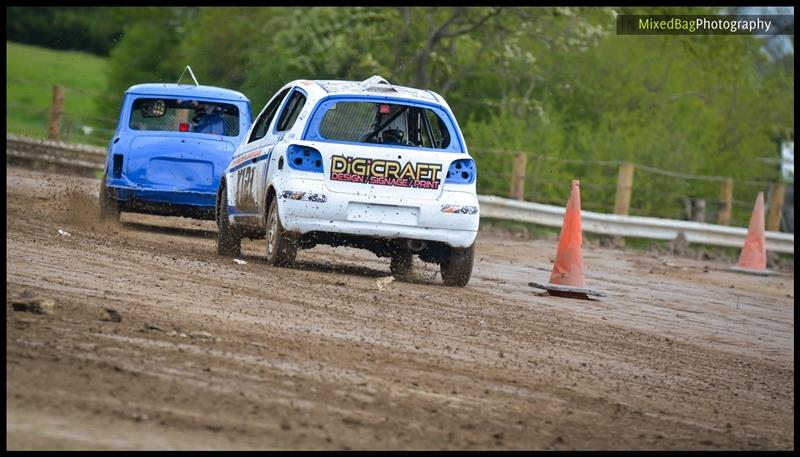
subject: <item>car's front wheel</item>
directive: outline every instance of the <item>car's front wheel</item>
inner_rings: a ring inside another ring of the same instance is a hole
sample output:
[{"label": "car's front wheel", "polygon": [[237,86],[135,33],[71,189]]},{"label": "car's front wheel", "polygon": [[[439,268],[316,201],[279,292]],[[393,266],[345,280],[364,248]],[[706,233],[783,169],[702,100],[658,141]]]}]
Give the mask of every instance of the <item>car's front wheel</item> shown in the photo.
[{"label": "car's front wheel", "polygon": [[239,256],[241,252],[241,238],[235,228],[230,225],[229,218],[226,190],[223,186],[220,196],[220,201],[218,202],[217,219],[218,232],[217,241],[217,249],[218,255],[229,257]]},{"label": "car's front wheel", "polygon": [[440,263],[440,269],[443,281],[445,285],[463,287],[469,282],[474,264],[474,244],[467,248],[456,248],[448,247],[446,254]]},{"label": "car's front wheel", "polygon": [[116,222],[120,220],[120,213],[119,202],[111,196],[106,184],[107,177],[105,174],[101,180],[99,196],[99,212],[100,220],[103,221],[110,220]]},{"label": "car's front wheel", "polygon": [[289,266],[294,262],[297,250],[297,246],[294,239],[284,229],[280,222],[278,207],[277,198],[273,198],[269,206],[267,217],[266,246],[267,262],[276,266]]}]

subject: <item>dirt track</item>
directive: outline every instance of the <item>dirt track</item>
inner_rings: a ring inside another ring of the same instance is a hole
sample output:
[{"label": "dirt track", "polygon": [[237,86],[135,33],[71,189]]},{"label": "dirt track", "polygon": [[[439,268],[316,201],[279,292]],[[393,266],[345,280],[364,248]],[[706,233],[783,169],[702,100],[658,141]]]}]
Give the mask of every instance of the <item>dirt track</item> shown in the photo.
[{"label": "dirt track", "polygon": [[[124,214],[121,228],[95,224],[97,180],[46,174],[7,167],[7,449],[793,449],[794,443],[794,271],[770,279],[727,272],[728,263],[584,246],[587,282],[609,295],[594,302],[542,296],[526,282],[548,280],[556,240],[522,240],[481,232],[473,278],[466,289],[444,287],[432,266],[421,267],[416,283],[390,283],[380,292],[375,279],[389,275],[388,262],[364,251],[322,247],[299,252],[297,269],[268,267],[262,260],[263,241],[245,241],[241,266],[214,254],[214,223]],[[22,293],[55,300],[54,314],[19,312],[11,307]],[[104,308],[116,309],[123,321],[113,322]]]}]

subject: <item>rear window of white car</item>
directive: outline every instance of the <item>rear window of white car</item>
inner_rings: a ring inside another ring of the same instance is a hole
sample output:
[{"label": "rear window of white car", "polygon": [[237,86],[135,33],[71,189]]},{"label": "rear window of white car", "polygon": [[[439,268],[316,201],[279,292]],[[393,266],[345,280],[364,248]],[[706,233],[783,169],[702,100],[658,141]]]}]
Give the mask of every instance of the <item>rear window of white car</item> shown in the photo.
[{"label": "rear window of white car", "polygon": [[129,127],[134,130],[138,130],[203,133],[235,137],[239,135],[239,110],[236,105],[223,103],[193,100],[184,100],[164,98],[138,98],[133,102],[130,115]]},{"label": "rear window of white car", "polygon": [[329,140],[359,143],[407,146],[423,148],[442,149],[448,148],[451,141],[450,134],[444,120],[432,110],[424,107],[395,103],[359,101],[338,101],[328,107],[319,125],[319,134],[325,139]]}]

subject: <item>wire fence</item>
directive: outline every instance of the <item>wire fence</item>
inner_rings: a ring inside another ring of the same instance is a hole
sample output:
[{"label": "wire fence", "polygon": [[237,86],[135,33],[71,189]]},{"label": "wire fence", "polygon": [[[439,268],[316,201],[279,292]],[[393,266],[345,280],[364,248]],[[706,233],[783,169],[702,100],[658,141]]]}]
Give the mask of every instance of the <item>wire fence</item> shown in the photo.
[{"label": "wire fence", "polygon": [[[621,185],[618,171],[625,161],[611,160],[586,160],[536,154],[531,152],[481,148],[472,148],[471,152],[478,165],[478,193],[515,198],[512,189],[515,176],[522,181],[522,198],[528,201],[565,206],[568,199],[571,179],[579,179],[581,183],[581,204],[584,209],[607,213],[616,213],[617,198]],[[747,227],[758,192],[763,192],[768,206],[775,186],[770,180],[733,179],[733,198],[725,199],[722,187],[731,178],[724,176],[694,174],[662,169],[648,164],[632,163],[633,171],[628,209],[630,215],[697,221],[717,224],[721,221],[720,213],[730,207],[727,224]],[[515,171],[515,157],[525,154],[524,169]]]},{"label": "wire fence", "polygon": [[[117,121],[116,117],[97,115],[101,106],[113,106],[121,102],[121,97],[74,86],[59,85],[63,92],[63,112],[61,116],[58,138],[63,141],[103,146],[109,142],[115,131]],[[50,124],[50,119],[53,102],[53,86],[47,82],[15,78],[7,79],[7,88],[13,88],[17,94],[7,96],[7,130],[39,137],[47,137]]]},{"label": "wire fence", "polygon": [[[523,189],[521,197],[525,200],[554,205],[565,205],[568,197],[570,181],[578,178],[581,182],[581,206],[588,210],[607,213],[615,212],[617,195],[619,191],[618,170],[625,162],[617,160],[589,160],[538,154],[513,150],[473,148],[472,154],[478,165],[478,193],[512,197],[512,182],[516,175]],[[764,192],[768,205],[773,187],[769,180],[734,179],[733,198],[724,202],[721,187],[729,178],[724,176],[693,174],[659,168],[649,164],[633,163],[634,175],[631,187],[628,213],[632,215],[695,220],[717,224],[721,213],[730,205],[730,225],[747,226],[757,193]],[[63,111],[58,139],[69,142],[106,146],[113,135],[118,121],[115,117],[98,115],[99,107],[118,106],[122,97],[83,88],[61,85],[64,94]],[[44,82],[19,79],[8,79],[7,86],[25,87],[26,96],[7,100],[7,130],[41,137],[47,137],[53,98],[53,87]],[[526,158],[524,169],[515,173],[515,158],[523,153]]]}]

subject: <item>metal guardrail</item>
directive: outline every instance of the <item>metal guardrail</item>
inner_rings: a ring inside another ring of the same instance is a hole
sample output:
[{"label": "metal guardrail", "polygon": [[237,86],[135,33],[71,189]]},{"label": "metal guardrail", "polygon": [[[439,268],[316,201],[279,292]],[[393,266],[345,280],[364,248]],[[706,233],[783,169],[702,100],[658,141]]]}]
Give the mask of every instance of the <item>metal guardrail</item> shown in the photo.
[{"label": "metal guardrail", "polygon": [[[675,240],[681,232],[688,242],[721,246],[742,247],[747,233],[747,228],[732,227],[689,221],[598,213],[581,210],[582,231],[591,233],[624,237],[632,237],[663,240]],[[566,207],[561,207],[508,199],[501,197],[478,195],[481,216],[486,217],[524,222],[554,227],[561,227]],[[765,233],[766,250],[794,254],[794,234],[769,231]]]},{"label": "metal guardrail", "polygon": [[92,171],[103,170],[106,160],[106,149],[101,147],[34,138],[11,134],[7,134],[7,159],[15,159],[30,162],[40,162]]},{"label": "metal guardrail", "polygon": [[[748,229],[695,222],[647,217],[628,216],[581,211],[582,228],[584,232],[607,235],[663,240],[674,240],[682,233],[688,242],[731,247],[742,247]],[[87,171],[102,170],[105,165],[106,149],[99,147],[74,144],[7,134],[7,156],[26,160],[47,162],[52,164],[83,168]],[[494,196],[479,195],[481,217],[486,217],[524,222],[553,227],[561,227],[565,211],[564,207],[515,200]],[[794,234],[767,231],[766,236],[766,246],[769,251],[794,254]]]}]

